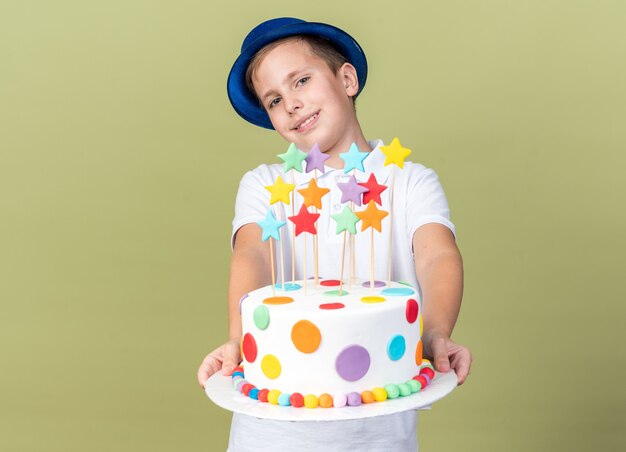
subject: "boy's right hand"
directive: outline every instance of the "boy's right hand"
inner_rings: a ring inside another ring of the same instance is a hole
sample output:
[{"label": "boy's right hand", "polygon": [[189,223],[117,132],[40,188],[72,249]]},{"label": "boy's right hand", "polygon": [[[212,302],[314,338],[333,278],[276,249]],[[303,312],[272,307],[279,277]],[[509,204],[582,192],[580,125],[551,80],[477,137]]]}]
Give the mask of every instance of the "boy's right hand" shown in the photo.
[{"label": "boy's right hand", "polygon": [[202,362],[198,370],[197,378],[201,387],[204,388],[205,384],[209,377],[221,369],[224,375],[230,375],[241,361],[240,348],[240,339],[236,338],[230,340],[207,355]]}]

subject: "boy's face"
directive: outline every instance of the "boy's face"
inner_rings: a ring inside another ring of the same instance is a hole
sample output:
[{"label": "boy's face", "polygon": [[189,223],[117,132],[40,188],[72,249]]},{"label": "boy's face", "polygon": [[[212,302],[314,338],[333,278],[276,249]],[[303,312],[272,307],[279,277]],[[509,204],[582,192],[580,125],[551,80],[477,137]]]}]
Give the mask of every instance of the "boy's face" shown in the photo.
[{"label": "boy's face", "polygon": [[301,149],[307,151],[315,144],[319,144],[321,151],[333,154],[346,151],[354,139],[353,130],[358,124],[351,97],[358,91],[358,80],[353,66],[346,62],[335,75],[324,60],[312,53],[307,43],[299,40],[289,40],[272,49],[262,58],[252,76],[252,80],[256,93],[267,112],[276,131],[288,142],[293,142]]}]

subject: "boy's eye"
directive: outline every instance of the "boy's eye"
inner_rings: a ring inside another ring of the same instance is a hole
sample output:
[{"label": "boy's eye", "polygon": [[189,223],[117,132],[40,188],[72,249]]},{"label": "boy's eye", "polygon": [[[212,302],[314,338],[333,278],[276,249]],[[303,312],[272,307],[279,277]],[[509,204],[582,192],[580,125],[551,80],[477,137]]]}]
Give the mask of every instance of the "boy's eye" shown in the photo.
[{"label": "boy's eye", "polygon": [[275,98],[270,101],[269,108],[273,108],[272,107],[277,105],[280,101],[280,98],[278,97],[276,98]]},{"label": "boy's eye", "polygon": [[297,84],[299,84],[299,85],[307,83],[309,81],[310,77],[306,76],[308,77],[303,77],[298,80]]}]

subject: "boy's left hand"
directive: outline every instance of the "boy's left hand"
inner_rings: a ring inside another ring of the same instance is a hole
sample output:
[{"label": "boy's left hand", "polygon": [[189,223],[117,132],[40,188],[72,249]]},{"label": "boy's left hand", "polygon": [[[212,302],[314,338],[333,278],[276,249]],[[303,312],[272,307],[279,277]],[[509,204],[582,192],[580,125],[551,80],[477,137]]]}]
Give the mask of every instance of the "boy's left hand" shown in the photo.
[{"label": "boy's left hand", "polygon": [[466,347],[454,342],[447,336],[441,333],[433,333],[424,340],[426,354],[433,357],[433,363],[436,370],[444,373],[453,368],[457,376],[459,385],[463,384],[469,375],[471,364],[473,359],[470,350]]}]

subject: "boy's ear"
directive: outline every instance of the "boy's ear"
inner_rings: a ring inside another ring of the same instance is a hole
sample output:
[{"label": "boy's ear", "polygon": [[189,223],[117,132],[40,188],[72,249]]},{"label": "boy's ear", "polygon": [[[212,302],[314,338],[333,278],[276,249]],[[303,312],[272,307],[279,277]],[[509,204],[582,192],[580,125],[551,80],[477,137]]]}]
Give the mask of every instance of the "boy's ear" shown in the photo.
[{"label": "boy's ear", "polygon": [[359,85],[358,78],[356,70],[352,64],[348,63],[344,63],[339,70],[340,75],[344,84],[346,94],[350,97],[354,96],[358,91]]}]

